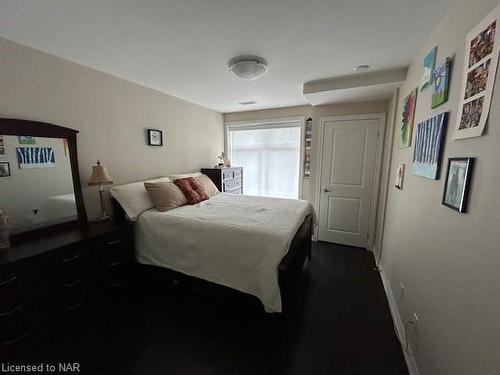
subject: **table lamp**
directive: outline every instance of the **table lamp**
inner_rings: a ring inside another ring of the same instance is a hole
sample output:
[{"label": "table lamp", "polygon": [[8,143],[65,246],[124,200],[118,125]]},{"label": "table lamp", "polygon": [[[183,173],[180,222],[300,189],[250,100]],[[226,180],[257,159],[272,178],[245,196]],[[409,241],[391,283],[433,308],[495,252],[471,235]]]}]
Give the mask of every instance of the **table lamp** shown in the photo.
[{"label": "table lamp", "polygon": [[105,167],[101,165],[99,159],[96,166],[92,166],[92,174],[88,183],[88,186],[99,185],[99,193],[101,208],[101,215],[99,220],[104,221],[111,219],[107,212],[105,207],[103,194],[104,192],[104,185],[108,185],[113,184],[113,180],[109,175]]}]

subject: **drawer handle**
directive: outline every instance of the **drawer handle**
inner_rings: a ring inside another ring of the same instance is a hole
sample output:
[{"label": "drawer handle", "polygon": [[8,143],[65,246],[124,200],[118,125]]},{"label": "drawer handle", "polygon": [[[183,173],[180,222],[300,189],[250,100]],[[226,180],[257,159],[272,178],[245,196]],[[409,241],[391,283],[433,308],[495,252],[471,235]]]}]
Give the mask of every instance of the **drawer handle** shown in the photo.
[{"label": "drawer handle", "polygon": [[113,262],[109,264],[111,266],[109,267],[114,267],[119,265],[123,262],[121,261],[116,261],[114,262]]},{"label": "drawer handle", "polygon": [[61,262],[65,263],[67,262],[71,262],[77,260],[80,256],[81,255],[77,254],[74,256],[69,258],[65,258],[61,259]]},{"label": "drawer handle", "polygon": [[107,245],[111,246],[117,244],[121,242],[121,240],[119,239],[115,239],[117,240],[111,240],[107,242]]},{"label": "drawer handle", "polygon": [[76,304],[71,306],[70,306],[65,307],[69,310],[73,310],[77,309],[83,305],[83,301],[80,301],[80,302]]},{"label": "drawer handle", "polygon": [[8,345],[12,345],[17,343],[24,339],[27,335],[27,332],[25,332],[21,334],[21,335],[14,339],[9,341],[3,342],[2,344],[6,346]]},{"label": "drawer handle", "polygon": [[12,282],[13,282],[18,279],[19,279],[19,276],[14,276],[10,278],[11,279],[5,280],[0,282],[0,287]]},{"label": "drawer handle", "polygon": [[75,286],[79,284],[82,281],[79,279],[71,283],[67,284],[65,284],[65,287],[70,288]]},{"label": "drawer handle", "polygon": [[0,313],[0,317],[5,317],[15,313],[23,309],[23,304],[19,305],[14,308],[13,309],[3,313]]}]

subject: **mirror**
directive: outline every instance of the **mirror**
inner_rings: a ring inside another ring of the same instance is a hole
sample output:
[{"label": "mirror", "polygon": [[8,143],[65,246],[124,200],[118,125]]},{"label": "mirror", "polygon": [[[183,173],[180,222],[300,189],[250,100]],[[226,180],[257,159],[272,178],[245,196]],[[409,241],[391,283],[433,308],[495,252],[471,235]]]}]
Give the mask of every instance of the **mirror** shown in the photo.
[{"label": "mirror", "polygon": [[69,149],[67,140],[63,138],[54,138],[30,136],[0,135],[0,206],[12,219],[12,233],[15,234],[73,221],[78,219],[73,183]]},{"label": "mirror", "polygon": [[80,227],[84,229],[88,223],[80,184],[77,151],[77,130],[48,123],[28,120],[0,118],[0,206],[11,218],[12,224],[7,222],[7,229],[12,231],[12,241],[17,242],[28,240],[34,236],[42,236],[59,229]]}]

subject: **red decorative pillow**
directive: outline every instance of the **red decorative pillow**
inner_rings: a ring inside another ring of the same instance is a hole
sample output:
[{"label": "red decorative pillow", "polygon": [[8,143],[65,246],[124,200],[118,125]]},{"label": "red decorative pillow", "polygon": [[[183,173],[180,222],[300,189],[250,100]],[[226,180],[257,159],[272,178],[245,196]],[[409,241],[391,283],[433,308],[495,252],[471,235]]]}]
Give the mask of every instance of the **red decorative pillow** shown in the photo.
[{"label": "red decorative pillow", "polygon": [[196,204],[209,198],[204,189],[202,185],[192,177],[182,178],[174,180],[174,184],[178,186],[183,193],[187,200],[190,205]]}]

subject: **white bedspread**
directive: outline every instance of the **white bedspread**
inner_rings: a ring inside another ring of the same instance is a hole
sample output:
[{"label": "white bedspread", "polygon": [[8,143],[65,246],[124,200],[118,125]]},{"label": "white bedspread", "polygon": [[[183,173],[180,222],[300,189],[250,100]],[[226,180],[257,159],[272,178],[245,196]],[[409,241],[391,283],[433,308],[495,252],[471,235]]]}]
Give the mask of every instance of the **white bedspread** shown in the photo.
[{"label": "white bedspread", "polygon": [[294,236],[308,214],[315,213],[308,201],[237,195],[222,193],[196,205],[180,207],[170,211],[162,212],[152,209],[140,214],[136,224],[136,256],[139,263],[161,266],[235,289],[255,296],[260,299],[267,311],[282,312],[281,297],[278,282],[278,265],[287,252]]}]

